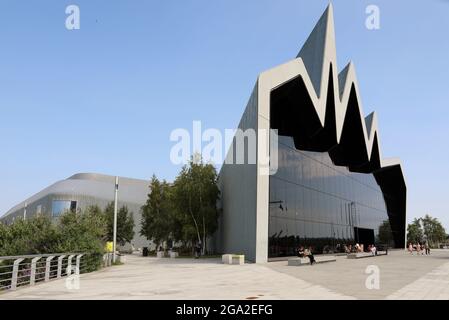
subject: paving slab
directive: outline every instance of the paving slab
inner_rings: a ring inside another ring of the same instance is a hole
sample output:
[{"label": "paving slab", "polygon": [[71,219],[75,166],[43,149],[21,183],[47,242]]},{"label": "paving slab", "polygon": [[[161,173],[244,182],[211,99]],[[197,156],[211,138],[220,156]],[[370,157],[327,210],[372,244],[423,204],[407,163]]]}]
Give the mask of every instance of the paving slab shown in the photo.
[{"label": "paving slab", "polygon": [[[449,250],[434,250],[430,256],[414,256],[402,251],[391,251],[389,255],[363,259],[347,259],[343,256],[337,258],[336,262],[299,267],[287,265],[287,261],[279,261],[262,264],[228,265],[222,264],[220,259],[177,259],[145,257],[134,255],[128,255],[126,264],[103,269],[97,272],[80,275],[79,289],[67,286],[67,279],[55,280],[16,290],[0,293],[0,299],[162,299],[184,300],[189,299],[223,300],[234,299],[378,299],[449,299]],[[379,270],[379,289],[368,289],[365,284],[368,275],[366,271],[368,266],[377,266]]]}]

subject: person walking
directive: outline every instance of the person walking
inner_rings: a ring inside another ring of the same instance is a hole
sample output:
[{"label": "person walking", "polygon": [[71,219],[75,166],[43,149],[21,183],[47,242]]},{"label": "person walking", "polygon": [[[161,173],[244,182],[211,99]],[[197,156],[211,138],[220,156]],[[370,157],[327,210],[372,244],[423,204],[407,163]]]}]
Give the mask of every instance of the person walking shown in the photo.
[{"label": "person walking", "polygon": [[408,250],[411,255],[413,255],[413,246],[411,242],[410,242],[408,246]]}]

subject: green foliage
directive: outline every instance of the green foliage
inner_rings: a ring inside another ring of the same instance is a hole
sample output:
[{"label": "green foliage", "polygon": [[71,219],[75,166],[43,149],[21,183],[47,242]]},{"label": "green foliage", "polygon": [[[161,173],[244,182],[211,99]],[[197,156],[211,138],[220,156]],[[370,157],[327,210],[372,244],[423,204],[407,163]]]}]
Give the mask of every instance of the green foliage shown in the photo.
[{"label": "green foliage", "polygon": [[431,216],[427,215],[423,218],[421,218],[423,228],[423,232],[428,241],[431,246],[435,246],[444,241],[446,237],[446,232],[440,221],[436,218],[432,218]]},{"label": "green foliage", "polygon": [[444,242],[446,237],[446,232],[440,221],[436,218],[426,215],[424,218],[414,219],[412,223],[408,225],[407,241],[415,243],[427,241],[429,245],[433,247],[438,246],[439,242]]},{"label": "green foliage", "polygon": [[81,213],[77,213],[69,211],[62,215],[57,225],[61,235],[61,240],[57,252],[94,252],[99,254],[104,252],[106,228],[107,226],[106,220],[101,210],[96,206],[91,206]]},{"label": "green foliage", "polygon": [[53,222],[48,216],[40,216],[25,220],[16,220],[12,225],[6,225],[0,224],[0,256],[55,253],[70,252],[88,252],[94,254],[101,255],[104,251],[104,242],[106,230],[106,222],[98,207],[91,207],[82,212],[77,213],[68,211],[63,214],[58,221]]},{"label": "green foliage", "polygon": [[[126,206],[122,206],[117,213],[117,242],[122,246],[129,242],[133,239],[134,235],[134,220],[132,212],[128,212],[128,208]],[[114,212],[114,202],[109,203],[104,212],[107,223],[107,233],[106,235],[107,241],[113,241],[113,234]]]},{"label": "green foliage", "polygon": [[420,223],[420,219],[415,218],[412,223],[408,225],[407,230],[407,240],[408,244],[410,242],[415,243],[422,242],[423,237],[423,233],[422,228]]},{"label": "green foliage", "polygon": [[195,161],[194,156],[187,166],[184,166],[174,182],[173,187],[173,204],[176,217],[182,227],[179,233],[182,240],[194,242],[197,240],[202,242],[203,246],[203,253],[207,246],[207,238],[213,234],[217,229],[219,212],[217,209],[217,204],[220,194],[217,184],[217,174],[215,168],[210,164],[206,164],[201,161]]},{"label": "green foliage", "polygon": [[0,256],[23,255],[53,252],[58,246],[61,237],[59,231],[47,216],[40,216],[35,218],[27,220],[17,220],[13,225],[6,225],[0,224]]},{"label": "green foliage", "polygon": [[176,230],[178,225],[175,216],[173,216],[172,198],[171,189],[168,183],[164,181],[160,181],[153,175],[150,184],[150,192],[146,203],[142,208],[142,217],[140,234],[149,240],[153,240],[158,245],[164,241],[168,241],[172,234],[177,234]]},{"label": "green foliage", "polygon": [[217,230],[219,212],[216,205],[220,194],[217,184],[217,174],[215,168],[210,164],[206,164],[201,161],[194,161],[193,157],[188,165],[184,166],[172,185],[170,185],[164,181],[160,182],[154,175],[152,178],[147,202],[142,208],[142,223],[141,234],[152,240],[158,245],[164,241],[172,240],[181,241],[185,244],[192,244],[198,241],[203,243],[203,253],[206,249],[207,239]]}]

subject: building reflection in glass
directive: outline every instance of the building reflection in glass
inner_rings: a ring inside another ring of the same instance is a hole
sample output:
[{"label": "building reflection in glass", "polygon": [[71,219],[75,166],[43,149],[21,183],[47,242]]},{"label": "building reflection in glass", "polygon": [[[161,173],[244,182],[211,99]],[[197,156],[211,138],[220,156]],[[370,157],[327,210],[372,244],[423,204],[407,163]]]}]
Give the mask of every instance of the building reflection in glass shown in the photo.
[{"label": "building reflection in glass", "polygon": [[342,252],[344,246],[358,242],[366,245],[378,242],[379,228],[388,217],[383,195],[373,175],[350,172],[347,168],[334,165],[327,152],[313,152],[297,150],[291,137],[279,136],[278,170],[275,175],[270,176],[269,241],[269,257],[290,256],[294,255],[298,246],[312,246],[316,254],[325,253]]}]

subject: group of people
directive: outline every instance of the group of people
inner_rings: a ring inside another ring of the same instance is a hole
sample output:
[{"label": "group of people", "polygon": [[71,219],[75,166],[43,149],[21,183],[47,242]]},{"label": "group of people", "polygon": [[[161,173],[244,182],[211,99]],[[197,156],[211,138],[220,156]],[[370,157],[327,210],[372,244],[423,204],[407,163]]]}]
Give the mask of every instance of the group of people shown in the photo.
[{"label": "group of people", "polygon": [[373,256],[376,255],[377,255],[377,249],[374,244],[370,245],[368,247],[368,252],[371,252]]},{"label": "group of people", "polygon": [[353,247],[352,244],[346,245],[343,246],[344,252],[348,254],[351,253],[357,253],[370,252],[374,255],[378,254],[377,253],[377,249],[375,245],[373,244],[369,245],[366,252],[365,249],[364,244],[362,244],[356,243]]},{"label": "group of people", "polygon": [[419,243],[414,244],[410,242],[408,246],[408,249],[409,253],[413,255],[413,251],[417,251],[417,255],[430,255],[430,247],[425,243],[422,244],[418,242]]},{"label": "group of people", "polygon": [[298,257],[302,258],[305,257],[309,258],[310,264],[312,265],[316,263],[313,253],[312,247],[304,248],[304,246],[300,246],[297,250],[297,253]]}]

